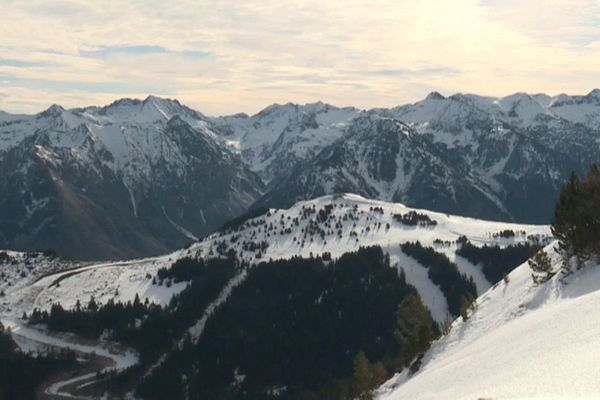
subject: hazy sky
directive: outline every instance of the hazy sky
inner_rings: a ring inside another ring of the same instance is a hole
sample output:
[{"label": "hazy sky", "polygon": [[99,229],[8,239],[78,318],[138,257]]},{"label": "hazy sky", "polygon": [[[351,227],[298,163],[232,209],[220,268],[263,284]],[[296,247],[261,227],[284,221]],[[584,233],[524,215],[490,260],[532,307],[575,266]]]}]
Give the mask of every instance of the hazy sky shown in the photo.
[{"label": "hazy sky", "polygon": [[324,1],[247,0],[243,1],[153,0],[0,0],[0,109],[15,112],[37,112],[55,102],[66,107],[105,104],[122,97],[144,97],[149,94],[173,97],[209,115],[246,111],[252,113],[272,103],[325,101],[337,105],[352,105],[365,108],[395,105],[418,100],[434,89],[446,95],[459,91],[490,95],[505,95],[516,91],[583,94],[600,85],[600,0],[420,0]]}]

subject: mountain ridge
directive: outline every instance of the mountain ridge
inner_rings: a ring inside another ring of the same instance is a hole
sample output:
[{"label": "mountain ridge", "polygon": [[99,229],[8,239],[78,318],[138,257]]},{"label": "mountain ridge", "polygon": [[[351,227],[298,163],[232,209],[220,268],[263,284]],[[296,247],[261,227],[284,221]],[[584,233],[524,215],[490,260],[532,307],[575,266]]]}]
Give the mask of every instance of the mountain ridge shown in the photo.
[{"label": "mountain ridge", "polygon": [[[5,174],[0,181],[4,197],[0,201],[6,211],[1,216],[0,245],[27,250],[52,247],[66,254],[83,256],[84,243],[97,247],[91,257],[119,258],[158,253],[176,248],[186,241],[208,233],[254,206],[287,207],[297,201],[337,192],[352,192],[378,199],[403,202],[412,206],[487,219],[536,223],[548,223],[557,193],[571,171],[582,172],[595,162],[600,149],[600,90],[595,89],[586,95],[574,96],[518,93],[502,98],[457,93],[446,97],[434,92],[422,101],[388,109],[362,110],[350,107],[339,108],[325,103],[272,105],[251,116],[208,117],[174,100],[149,96],[144,99],[119,99],[107,105],[68,109],[55,105],[33,116],[0,114],[0,163]],[[88,242],[92,237],[69,211],[76,210],[105,237],[101,246]],[[67,225],[84,229],[74,237],[63,236]],[[26,221],[40,208],[48,208],[33,224]],[[213,191],[223,208],[208,202]],[[119,224],[120,219],[135,227],[134,232]],[[69,249],[70,243],[77,243],[77,250]],[[147,215],[140,226],[139,214]]]},{"label": "mountain ridge", "polygon": [[[201,115],[175,101],[149,97],[143,101],[122,100],[105,107],[66,110],[59,106],[53,106],[39,114],[0,126],[0,167],[5,173],[0,181],[4,193],[0,201],[3,206],[1,239],[5,247],[32,249],[51,247],[63,254],[91,259],[99,257],[118,258],[159,253],[182,245],[193,237],[208,233],[230,218],[242,213],[264,188],[260,179],[243,165],[236,155],[218,143]],[[35,212],[44,213],[47,218],[33,217]],[[181,232],[194,231],[190,236]]]}]

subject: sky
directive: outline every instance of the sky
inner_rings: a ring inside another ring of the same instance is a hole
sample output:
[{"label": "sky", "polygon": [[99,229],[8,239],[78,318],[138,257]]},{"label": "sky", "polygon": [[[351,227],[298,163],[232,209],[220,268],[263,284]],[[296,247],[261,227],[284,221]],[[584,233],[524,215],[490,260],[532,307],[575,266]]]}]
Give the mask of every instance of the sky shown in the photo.
[{"label": "sky", "polygon": [[434,90],[446,95],[461,92],[503,97],[514,92],[585,94],[600,85],[600,0],[332,0],[243,0],[128,0],[0,0],[0,111],[35,113],[54,103],[69,107],[103,105],[124,97],[144,98],[149,94],[176,99],[210,116],[241,112],[254,113],[272,103],[324,101],[339,106],[351,105],[362,108],[387,107],[418,101]]}]

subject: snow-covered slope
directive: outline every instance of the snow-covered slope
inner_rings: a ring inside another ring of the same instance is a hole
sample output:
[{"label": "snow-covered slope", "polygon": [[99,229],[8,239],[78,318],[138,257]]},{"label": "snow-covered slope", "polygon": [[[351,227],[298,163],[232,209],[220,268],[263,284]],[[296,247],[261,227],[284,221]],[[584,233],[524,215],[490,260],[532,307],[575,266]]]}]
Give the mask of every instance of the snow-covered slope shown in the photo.
[{"label": "snow-covered slope", "polygon": [[[480,294],[491,286],[483,275],[480,268],[457,256],[455,252],[457,248],[456,240],[463,235],[478,246],[497,244],[501,246],[535,240],[545,241],[550,233],[549,226],[524,225],[478,220],[411,208],[398,203],[389,203],[366,199],[356,195],[345,194],[326,196],[309,201],[301,202],[286,210],[271,210],[269,214],[244,223],[240,230],[222,231],[210,236],[191,248],[201,257],[218,253],[218,247],[232,248],[244,259],[252,263],[265,259],[289,258],[295,255],[306,257],[328,253],[337,258],[344,253],[357,250],[361,246],[380,245],[390,256],[392,265],[405,270],[407,281],[416,287],[437,321],[444,321],[448,315],[447,302],[440,290],[427,276],[427,269],[401,251],[399,244],[411,241],[419,241],[425,246],[432,246],[439,252],[443,253],[456,262],[461,273],[473,278]],[[414,211],[428,215],[438,225],[409,227],[394,220],[393,214],[405,214]],[[526,233],[510,239],[494,238],[493,234],[507,229]],[[324,212],[329,206],[330,210],[327,218],[320,223],[316,217],[320,211]],[[256,250],[248,246],[251,242],[267,244],[265,250]],[[448,242],[442,246],[439,240]]]},{"label": "snow-covered slope", "polygon": [[[450,333],[436,342],[424,357],[420,370],[411,377],[406,371],[397,375],[378,390],[378,399],[506,399],[510,398],[563,399],[596,399],[600,393],[600,382],[598,378],[598,363],[600,344],[600,314],[596,308],[600,299],[600,267],[594,263],[566,277],[559,273],[546,283],[539,285],[533,283],[527,262],[510,273],[508,283],[501,282],[477,299],[477,307],[466,323],[460,319],[454,322]],[[560,258],[550,245],[546,249],[552,258],[555,270],[559,270]]]},{"label": "snow-covered slope", "polygon": [[569,96],[563,94],[552,98],[548,108],[551,113],[565,119],[598,129],[600,125],[600,89],[595,89],[584,96]]},{"label": "snow-covered slope", "polygon": [[303,105],[288,103],[283,105],[275,104],[250,117],[244,114],[215,118],[211,120],[213,129],[224,136],[227,144],[234,150],[240,152],[244,161],[267,182],[284,175],[300,162],[311,158],[323,148],[342,136],[345,129],[353,119],[362,113],[353,107],[339,108],[320,102]]},{"label": "snow-covered slope", "polygon": [[[128,99],[118,100],[104,107],[89,107],[66,110],[59,105],[54,104],[44,111],[32,116],[24,115],[0,114],[0,151],[7,151],[13,146],[19,144],[24,138],[35,135],[38,130],[47,131],[50,143],[57,147],[77,147],[88,138],[104,147],[115,156],[115,167],[123,168],[133,160],[125,157],[134,157],[131,153],[132,148],[155,158],[159,149],[156,141],[161,140],[160,135],[154,134],[160,127],[174,116],[178,116],[205,134],[211,134],[206,127],[207,124],[203,115],[182,105],[176,100],[165,99],[150,96],[144,100]],[[146,135],[137,135],[138,131]],[[69,130],[76,130],[74,132],[65,132]]]},{"label": "snow-covered slope", "polygon": [[[491,287],[479,267],[456,255],[457,239],[463,235],[476,245],[497,244],[501,246],[528,241],[545,241],[550,232],[548,226],[521,225],[477,220],[416,209],[436,222],[435,226],[406,226],[393,219],[395,214],[405,214],[414,210],[403,205],[370,200],[354,195],[346,194],[329,196],[299,203],[286,210],[273,210],[215,233],[185,249],[164,256],[132,261],[89,265],[37,280],[32,276],[26,289],[20,290],[0,286],[6,290],[3,312],[15,318],[35,307],[47,309],[57,300],[67,307],[73,307],[78,300],[85,304],[93,294],[97,301],[104,303],[111,299],[126,301],[133,300],[135,294],[160,304],[166,304],[172,295],[182,290],[186,284],[167,286],[153,285],[151,281],[160,267],[168,267],[176,260],[186,256],[207,258],[222,255],[233,249],[242,260],[255,263],[263,260],[289,258],[297,255],[307,257],[330,253],[332,257],[338,257],[344,253],[357,250],[361,246],[380,245],[389,255],[393,266],[404,269],[407,281],[416,287],[437,321],[442,322],[449,316],[447,302],[440,288],[428,278],[427,268],[401,251],[400,244],[410,241],[420,241],[423,245],[431,246],[455,261],[461,273],[473,278],[479,294]],[[498,237],[493,234],[506,229],[514,230],[518,235],[509,239]],[[31,300],[25,307],[24,297]]]}]

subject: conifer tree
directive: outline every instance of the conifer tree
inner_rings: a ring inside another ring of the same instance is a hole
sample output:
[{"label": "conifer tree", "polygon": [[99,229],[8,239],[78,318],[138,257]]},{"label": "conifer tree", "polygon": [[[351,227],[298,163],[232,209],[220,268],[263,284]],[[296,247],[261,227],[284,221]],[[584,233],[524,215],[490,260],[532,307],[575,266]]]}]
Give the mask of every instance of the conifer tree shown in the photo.
[{"label": "conifer tree", "polygon": [[471,296],[468,293],[467,295],[461,296],[460,303],[460,316],[462,317],[463,321],[466,321],[469,317],[469,312],[474,310],[475,308],[475,299]]},{"label": "conifer tree", "polygon": [[98,305],[95,300],[94,296],[92,295],[88,304],[88,310],[94,312],[98,310]]},{"label": "conifer tree", "polygon": [[551,260],[547,253],[543,250],[540,250],[534,254],[534,255],[528,262],[529,265],[532,271],[532,278],[535,283],[539,284],[543,283],[547,281],[554,275],[552,272]]},{"label": "conifer tree", "polygon": [[353,379],[354,389],[356,394],[360,400],[369,400],[372,398],[370,394],[371,385],[373,384],[373,379],[370,362],[363,351],[359,351],[354,359],[353,366]]},{"label": "conifer tree", "polygon": [[399,305],[397,316],[397,327],[394,333],[396,339],[401,347],[401,354],[399,358],[401,366],[406,366],[418,355],[424,352],[428,349],[433,336],[432,327],[433,321],[428,310],[423,304],[419,296],[411,293]]},{"label": "conifer tree", "polygon": [[563,269],[570,270],[570,260],[575,256],[580,267],[583,261],[591,257],[600,255],[600,165],[593,165],[583,180],[579,180],[573,172],[568,182],[563,188],[559,196],[555,210],[551,228],[554,236],[559,242],[558,249],[563,259]]},{"label": "conifer tree", "polygon": [[552,233],[559,242],[559,250],[563,256],[565,263],[578,251],[578,247],[576,230],[579,218],[577,214],[579,206],[576,199],[581,195],[579,180],[573,171],[569,180],[560,193],[555,210],[551,228]]}]

